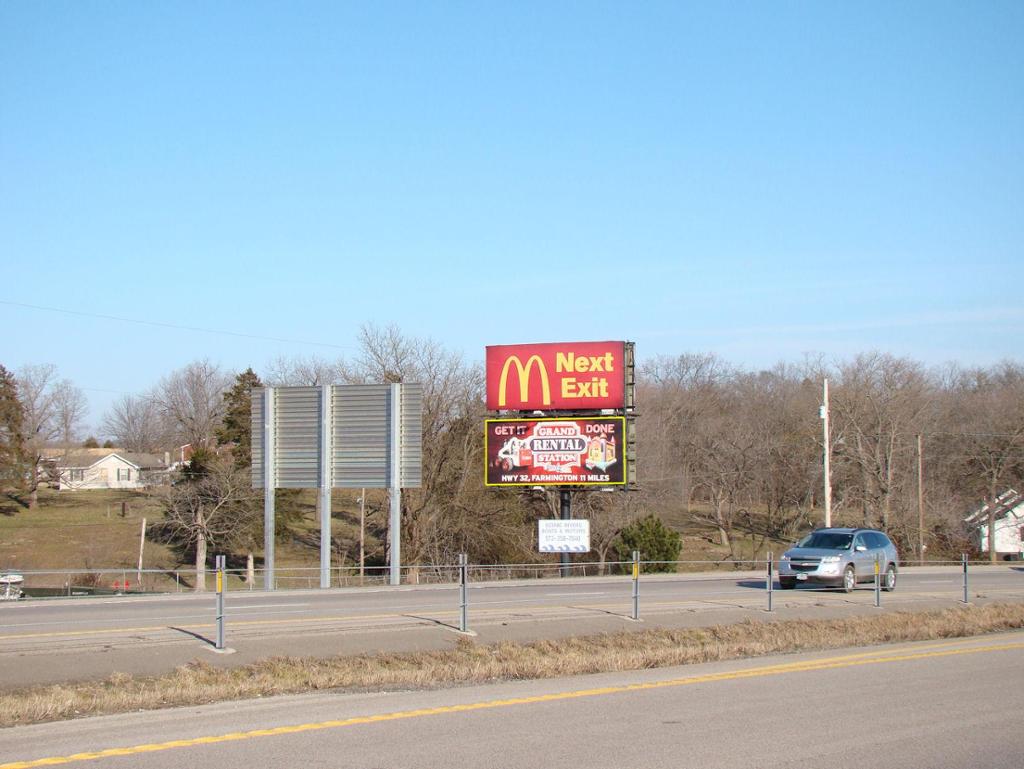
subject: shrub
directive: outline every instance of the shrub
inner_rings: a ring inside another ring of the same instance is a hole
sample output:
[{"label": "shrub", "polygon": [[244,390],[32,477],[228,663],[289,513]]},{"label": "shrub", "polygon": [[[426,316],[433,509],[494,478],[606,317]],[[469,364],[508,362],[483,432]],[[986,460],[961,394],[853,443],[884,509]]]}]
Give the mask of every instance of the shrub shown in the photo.
[{"label": "shrub", "polygon": [[[632,561],[632,550],[639,550],[641,561],[677,561],[681,548],[681,535],[665,526],[661,519],[652,514],[623,528],[618,537],[615,547],[618,561]],[[644,570],[650,572],[673,572],[677,569],[674,563],[653,563],[644,566]]]}]

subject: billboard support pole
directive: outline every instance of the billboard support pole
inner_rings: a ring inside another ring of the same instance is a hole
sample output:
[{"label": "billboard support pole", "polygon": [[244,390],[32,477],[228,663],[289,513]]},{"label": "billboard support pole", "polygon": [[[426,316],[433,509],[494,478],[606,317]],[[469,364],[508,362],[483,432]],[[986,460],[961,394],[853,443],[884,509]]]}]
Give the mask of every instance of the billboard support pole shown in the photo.
[{"label": "billboard support pole", "polygon": [[330,588],[332,525],[332,477],[331,473],[332,461],[332,387],[328,385],[321,385],[321,417],[320,450],[321,473],[319,494],[320,516],[320,589]]},{"label": "billboard support pole", "polygon": [[390,517],[389,523],[390,543],[390,585],[401,585],[401,553],[400,549],[401,537],[400,527],[401,523],[401,419],[401,384],[391,383],[390,390]]},{"label": "billboard support pole", "polygon": [[268,386],[264,391],[264,440],[263,444],[264,452],[264,590],[271,591],[275,589],[274,561],[275,529],[275,506],[276,472],[274,464],[275,440],[274,388]]},{"label": "billboard support pole", "polygon": [[[571,520],[571,491],[566,488],[560,489],[560,520]],[[567,551],[560,554],[560,577],[569,577],[571,572],[570,559],[570,555]]]}]

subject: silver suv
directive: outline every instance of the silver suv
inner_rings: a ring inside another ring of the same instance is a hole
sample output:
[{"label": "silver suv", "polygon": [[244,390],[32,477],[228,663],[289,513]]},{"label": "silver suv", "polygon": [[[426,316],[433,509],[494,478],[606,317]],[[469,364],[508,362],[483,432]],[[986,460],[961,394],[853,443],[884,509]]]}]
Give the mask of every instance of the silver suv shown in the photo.
[{"label": "silver suv", "polygon": [[781,557],[778,565],[779,581],[782,589],[792,589],[800,582],[834,585],[841,587],[847,592],[853,591],[858,582],[873,581],[877,559],[882,588],[889,592],[895,588],[898,565],[898,555],[895,547],[885,534],[878,530],[850,528],[825,528],[816,530],[799,541],[794,548],[787,550]]}]

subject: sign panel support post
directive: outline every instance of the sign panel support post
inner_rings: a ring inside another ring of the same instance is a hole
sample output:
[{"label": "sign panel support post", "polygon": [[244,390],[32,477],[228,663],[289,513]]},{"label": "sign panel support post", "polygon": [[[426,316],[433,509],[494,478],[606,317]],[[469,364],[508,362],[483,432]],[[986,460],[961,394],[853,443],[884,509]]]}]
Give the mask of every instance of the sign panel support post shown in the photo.
[{"label": "sign panel support post", "polygon": [[390,455],[391,459],[390,472],[390,518],[389,522],[390,544],[390,573],[389,584],[394,585],[401,585],[401,488],[401,384],[393,383],[390,386]]},{"label": "sign panel support post", "polygon": [[468,554],[460,553],[459,558],[460,607],[460,632],[464,633],[468,633],[468,597],[467,593],[468,577]]},{"label": "sign panel support post", "polygon": [[274,388],[266,387],[263,394],[264,398],[263,410],[264,418],[264,549],[264,590],[269,591],[275,590],[274,558],[275,532],[275,514],[276,470],[274,464],[275,448],[275,419],[274,408],[275,392]]},{"label": "sign panel support post", "polygon": [[[571,520],[571,490],[562,488],[560,491],[560,520]],[[571,575],[570,555],[567,551],[560,554],[560,577],[567,577]]]},{"label": "sign panel support post", "polygon": [[225,649],[224,640],[224,583],[226,559],[225,555],[218,555],[215,557],[216,579],[216,639],[215,646],[216,650],[221,651]]},{"label": "sign panel support post", "polygon": [[640,554],[638,550],[633,550],[632,555],[632,619],[639,622],[639,586],[640,564]]},{"label": "sign panel support post", "polygon": [[332,408],[331,387],[324,384],[321,388],[321,420],[320,443],[321,480],[319,492],[320,520],[320,588],[327,588],[331,587],[331,578],[332,506],[332,475],[331,471],[332,461]]},{"label": "sign panel support post", "polygon": [[965,553],[962,554],[962,568],[963,576],[962,580],[963,594],[962,602],[965,604],[969,603],[968,576],[968,555]]}]

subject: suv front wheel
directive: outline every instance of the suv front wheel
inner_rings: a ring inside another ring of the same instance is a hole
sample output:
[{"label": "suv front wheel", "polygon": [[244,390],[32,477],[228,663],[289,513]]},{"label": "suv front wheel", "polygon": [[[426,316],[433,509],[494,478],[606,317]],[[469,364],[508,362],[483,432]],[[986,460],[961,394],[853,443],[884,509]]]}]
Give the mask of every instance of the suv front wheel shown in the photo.
[{"label": "suv front wheel", "polygon": [[882,589],[887,592],[891,592],[895,589],[896,583],[896,569],[894,565],[890,563],[887,567],[882,582]]},{"label": "suv front wheel", "polygon": [[854,567],[850,565],[845,568],[842,585],[844,592],[849,593],[853,592],[856,586],[856,576]]}]

